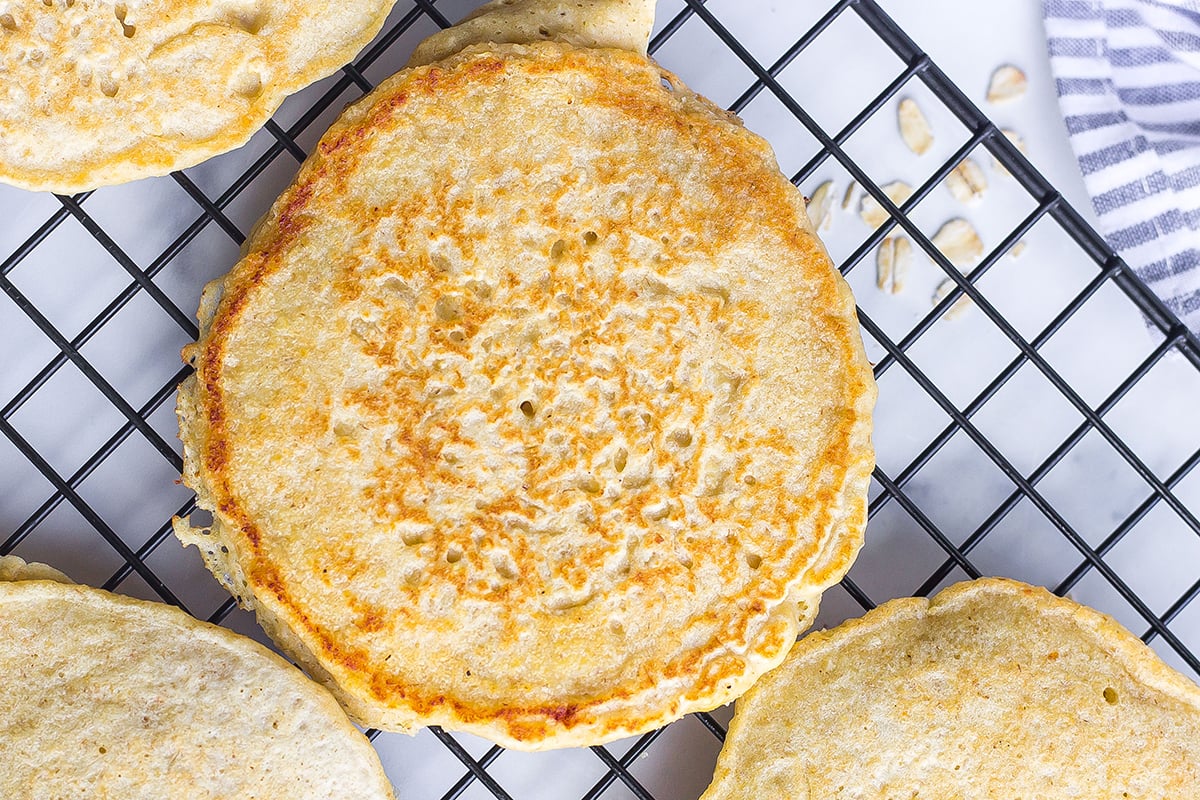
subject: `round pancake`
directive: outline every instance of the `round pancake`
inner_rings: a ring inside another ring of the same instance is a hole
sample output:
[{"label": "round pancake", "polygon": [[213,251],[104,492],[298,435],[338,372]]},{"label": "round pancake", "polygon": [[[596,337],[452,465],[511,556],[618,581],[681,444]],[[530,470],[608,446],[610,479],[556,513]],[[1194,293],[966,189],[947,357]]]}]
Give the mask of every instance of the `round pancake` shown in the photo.
[{"label": "round pancake", "polygon": [[780,667],[765,676],[739,702],[705,800],[782,797],[800,800],[914,798],[947,800],[971,797],[1113,800],[1200,797],[1200,688],[1169,668],[1144,644],[1109,617],[1038,588],[1003,579],[984,579],[951,586],[933,599],[906,598],[884,604],[863,617],[802,639]]},{"label": "round pancake", "polygon": [[404,732],[435,723],[527,749],[598,743],[642,731],[734,698],[783,656],[815,612],[820,591],[841,577],[860,547],[871,466],[870,418],[875,392],[848,289],[810,228],[800,193],[781,175],[767,144],[637,53],[543,44],[478,46],[440,63],[402,72],[346,111],[260,225],[241,263],[203,294],[200,341],[184,351],[197,370],[178,396],[187,483],[213,515],[211,527],[176,529],[281,645],[331,688],[356,720]]},{"label": "round pancake", "polygon": [[28,577],[45,575],[48,568],[15,569],[9,568],[21,581],[0,581],[0,748],[0,796],[7,798],[138,798],[142,800],[193,800],[239,798],[333,799],[348,797],[388,800],[394,795],[373,750],[328,693],[282,659],[251,640],[194,619],[174,607],[131,599],[90,588]]},{"label": "round pancake", "polygon": [[351,59],[379,31],[394,0],[364,0],[266,3],[262,0],[22,0],[0,8],[0,40],[4,49],[5,77],[0,94],[0,181],[27,189],[71,193],[186,168],[245,143],[289,94],[329,74]]}]

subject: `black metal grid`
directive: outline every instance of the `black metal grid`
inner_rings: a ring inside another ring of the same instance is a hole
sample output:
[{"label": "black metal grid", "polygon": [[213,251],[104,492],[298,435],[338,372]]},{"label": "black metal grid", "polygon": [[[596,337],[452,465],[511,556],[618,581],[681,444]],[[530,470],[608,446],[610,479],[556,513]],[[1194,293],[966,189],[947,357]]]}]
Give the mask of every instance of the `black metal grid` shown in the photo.
[{"label": "black metal grid", "polygon": [[[891,219],[865,239],[839,267],[847,275],[897,228],[926,252],[957,288],[904,335],[895,339],[859,308],[863,329],[885,352],[874,368],[878,378],[897,367],[908,375],[951,420],[904,468],[891,475],[877,468],[870,518],[892,503],[903,509],[942,552],[942,562],[914,592],[928,594],[957,572],[980,576],[971,553],[1020,502],[1031,502],[1078,554],[1078,565],[1052,590],[1064,594],[1091,572],[1100,575],[1141,618],[1144,641],[1163,640],[1185,665],[1200,674],[1200,659],[1168,626],[1200,592],[1200,577],[1160,615],[1105,562],[1105,556],[1158,506],[1167,506],[1199,537],[1198,515],[1172,492],[1200,461],[1198,450],[1162,480],[1106,422],[1104,417],[1169,353],[1175,351],[1200,371],[1200,344],[998,129],[873,0],[840,0],[773,63],[761,64],[703,0],[684,0],[683,8],[666,22],[650,45],[653,54],[688,21],[699,20],[754,75],[753,82],[729,108],[739,113],[763,91],[771,93],[819,142],[821,150],[792,177],[800,185],[832,158],[891,214]],[[422,26],[450,24],[433,0],[417,0],[406,13],[397,12],[383,33],[291,124],[267,123],[271,144],[220,193],[206,192],[185,173],[171,178],[195,203],[194,218],[159,255],[143,264],[129,254],[89,212],[89,193],[56,197],[57,207],[39,227],[0,263],[0,289],[52,344],[56,354],[0,408],[0,432],[53,487],[46,500],[0,540],[0,555],[15,550],[65,503],[75,510],[122,561],[102,585],[112,591],[135,574],[164,601],[188,607],[149,563],[153,553],[170,535],[167,519],[135,548],[84,498],[80,485],[131,437],[141,437],[175,472],[182,467],[177,445],[151,425],[151,416],[169,406],[176,385],[188,372],[181,368],[136,407],[84,355],[84,348],[134,298],[150,299],[188,339],[197,334],[190,310],[177,305],[155,279],[212,225],[239,246],[246,236],[227,211],[261,174],[281,159],[292,170],[307,154],[298,140],[341,99],[351,99],[373,88],[365,74],[389,49]],[[974,269],[962,274],[941,254],[908,215],[977,146],[991,152],[1028,194],[1035,206]],[[922,84],[962,122],[970,136],[898,209],[844,148],[855,132],[914,81]],[[845,14],[856,15],[904,64],[894,79],[839,131],[826,132],[776,79],[783,70]],[[1090,406],[1039,350],[1104,286],[1117,286],[1163,337],[1144,360],[1099,404]],[[1094,277],[1035,336],[1023,337],[976,286],[1015,243],[1046,218],[1056,224],[1096,266]],[[124,289],[72,337],[65,335],[13,281],[10,274],[63,225],[73,218],[129,277]],[[1095,546],[1039,490],[1039,482],[1090,433],[1100,435],[1145,482],[1145,498]],[[73,471],[61,473],[21,431],[13,417],[69,363],[108,400],[123,421],[114,433]],[[959,408],[915,362],[908,351],[965,294],[1013,345],[1018,353],[974,399]],[[1084,419],[1032,472],[1018,469],[973,422],[973,417],[1023,366],[1035,368]],[[958,433],[967,436],[1013,484],[1012,492],[964,539],[942,530],[905,490],[913,478]],[[664,732],[655,730],[636,739],[618,756],[615,747],[591,747],[604,772],[581,797],[598,799],[616,783],[641,800],[654,798],[631,768]],[[449,799],[480,788],[499,799],[510,796],[488,769],[504,751],[493,746],[476,758],[454,735],[435,729],[433,733],[463,767],[462,775],[442,796]],[[841,586],[865,610],[879,602],[848,578]],[[694,716],[719,741],[725,729],[712,714]],[[224,622],[236,606],[230,598],[205,617]],[[184,515],[195,509],[190,498],[173,510]]]}]

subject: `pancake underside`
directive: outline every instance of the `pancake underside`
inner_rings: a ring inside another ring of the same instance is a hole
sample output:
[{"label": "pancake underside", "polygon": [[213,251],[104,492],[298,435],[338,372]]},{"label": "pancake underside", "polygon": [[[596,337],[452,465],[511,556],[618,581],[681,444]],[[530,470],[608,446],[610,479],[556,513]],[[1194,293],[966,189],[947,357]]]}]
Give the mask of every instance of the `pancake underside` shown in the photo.
[{"label": "pancake underside", "polygon": [[546,44],[470,48],[450,60],[399,74],[345,113],[259,228],[243,262],[205,292],[201,341],[188,351],[198,370],[179,395],[186,481],[215,516],[212,530],[179,532],[206,553],[213,572],[257,611],[271,634],[333,688],[352,715],[365,723],[404,730],[435,722],[527,748],[608,741],[729,700],[781,659],[824,589],[844,572],[860,545],[871,462],[869,429],[874,390],[848,292],[807,222],[801,197],[779,172],[767,145],[637,54]]}]

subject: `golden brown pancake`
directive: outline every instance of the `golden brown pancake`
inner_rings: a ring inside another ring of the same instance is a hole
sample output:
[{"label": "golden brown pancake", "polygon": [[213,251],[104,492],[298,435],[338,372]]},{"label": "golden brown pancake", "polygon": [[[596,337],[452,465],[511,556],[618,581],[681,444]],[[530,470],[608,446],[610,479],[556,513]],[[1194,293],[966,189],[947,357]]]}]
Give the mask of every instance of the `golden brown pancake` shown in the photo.
[{"label": "golden brown pancake", "polygon": [[242,145],[263,125],[287,95],[335,71],[354,56],[378,32],[395,0],[314,1],[208,0],[20,0],[0,8],[0,38],[6,69],[0,96],[0,181],[28,189],[71,193],[182,169]]},{"label": "golden brown pancake", "polygon": [[354,718],[365,724],[409,732],[434,723],[524,749],[590,744],[626,736],[729,701],[780,660],[814,614],[821,591],[842,577],[861,545],[872,453],[869,424],[875,393],[849,291],[810,227],[802,197],[783,175],[766,143],[636,52],[542,44],[473,46],[447,60],[401,72],[344,113],[257,229],[241,262],[204,292],[200,341],[184,353],[197,370],[178,397],[187,481],[213,516],[212,527],[176,529],[279,644],[331,688]]},{"label": "golden brown pancake", "polygon": [[954,585],[932,599],[909,598],[888,602],[859,619],[803,638],[780,667],[765,676],[739,701],[712,784],[702,800],[735,800],[782,797],[804,800],[919,798],[926,800],[973,798],[1039,798],[1043,800],[1157,800],[1200,797],[1200,688],[1165,665],[1150,649],[1111,618],[1041,589],[1005,579],[983,579]]}]

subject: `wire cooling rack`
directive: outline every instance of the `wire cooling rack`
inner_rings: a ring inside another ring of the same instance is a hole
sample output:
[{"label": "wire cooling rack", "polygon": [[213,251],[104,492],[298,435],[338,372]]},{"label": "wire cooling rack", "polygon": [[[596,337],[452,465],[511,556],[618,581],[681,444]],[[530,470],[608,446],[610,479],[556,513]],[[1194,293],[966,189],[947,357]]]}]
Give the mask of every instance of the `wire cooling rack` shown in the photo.
[{"label": "wire cooling rack", "polygon": [[[756,23],[751,3],[662,0],[651,51],[690,84],[730,107],[771,140],[795,182],[809,191],[821,179],[854,180],[892,215],[872,231],[847,212],[825,239],[855,290],[864,334],[881,389],[867,545],[847,580],[827,594],[820,624],[832,624],[896,595],[926,594],[962,578],[1001,573],[1050,586],[1117,616],[1172,664],[1194,678],[1200,674],[1200,483],[1192,473],[1200,457],[1200,346],[1014,145],[873,0],[846,0],[811,10],[808,30],[770,30],[771,47],[747,44]],[[337,111],[403,64],[416,41],[468,11],[473,2],[401,0],[381,34],[350,66],[290,99],[246,147],[170,177],[68,197],[0,190],[0,286],[8,300],[0,302],[0,551],[52,563],[81,581],[170,603],[263,640],[261,633],[170,534],[169,517],[192,512],[194,500],[176,481],[181,465],[171,398],[183,377],[177,350],[198,333],[193,318],[201,285],[231,266],[251,224],[281,190]],[[370,733],[402,797],[694,798],[706,783],[730,713],[723,708],[611,746],[532,755],[505,751],[481,740],[434,729],[414,737]],[[991,246],[977,266],[961,273],[932,245],[930,232],[952,214],[938,186],[962,159],[990,156],[1012,174],[991,179],[1005,203],[971,213]],[[934,157],[918,168],[868,145],[871,126],[895,126],[895,102],[916,96],[943,133]],[[906,235],[924,254],[905,297],[878,292],[870,257],[886,236]],[[855,54],[856,69],[879,75],[860,95],[828,82],[829,63],[817,54],[848,25],[865,43]],[[878,188],[898,172],[917,176],[913,195],[897,209]],[[931,304],[929,288],[948,279],[954,290]],[[1010,250],[1023,239],[1032,245],[1019,262]]]}]

